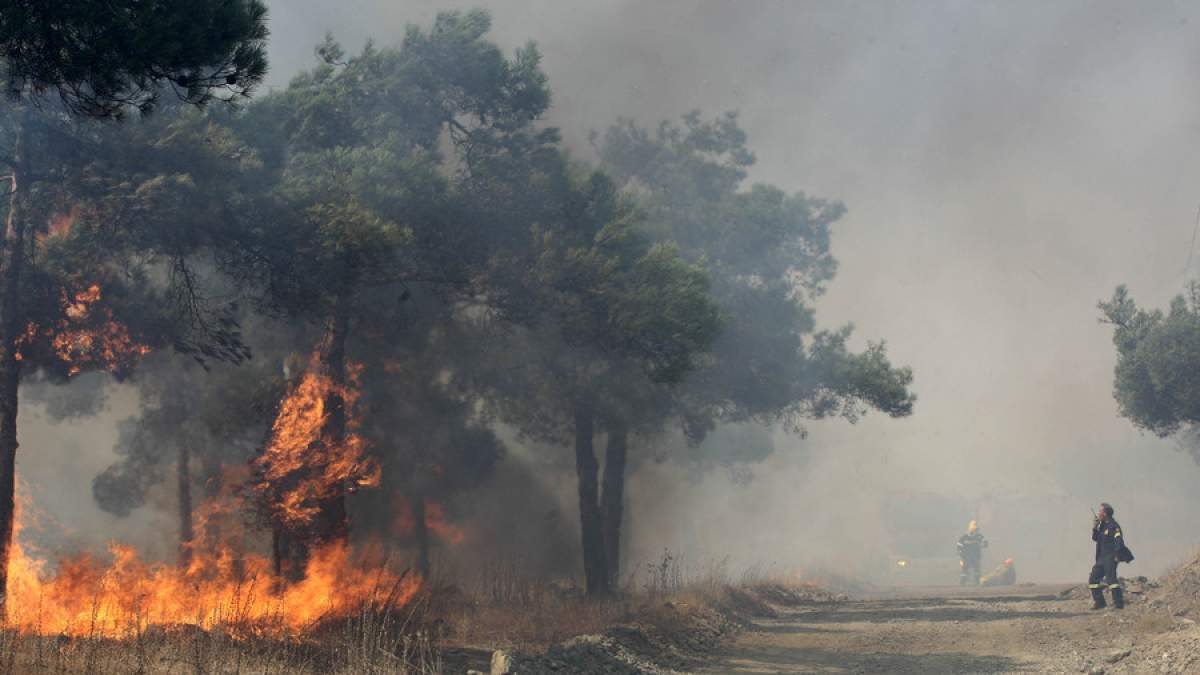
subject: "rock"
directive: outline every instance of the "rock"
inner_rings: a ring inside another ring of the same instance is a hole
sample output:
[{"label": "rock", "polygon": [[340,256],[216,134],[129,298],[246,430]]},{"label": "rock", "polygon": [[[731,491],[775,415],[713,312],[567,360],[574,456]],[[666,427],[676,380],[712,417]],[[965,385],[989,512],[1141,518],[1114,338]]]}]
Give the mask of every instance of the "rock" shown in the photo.
[{"label": "rock", "polygon": [[1087,671],[1089,675],[1104,675],[1105,671],[1103,667],[1097,665],[1092,667]]},{"label": "rock", "polygon": [[1131,653],[1131,649],[1119,649],[1111,652],[1105,657],[1105,661],[1110,664],[1114,664],[1129,656]]},{"label": "rock", "polygon": [[495,650],[492,655],[490,669],[490,675],[507,675],[513,671],[512,657],[509,653],[503,650]]}]

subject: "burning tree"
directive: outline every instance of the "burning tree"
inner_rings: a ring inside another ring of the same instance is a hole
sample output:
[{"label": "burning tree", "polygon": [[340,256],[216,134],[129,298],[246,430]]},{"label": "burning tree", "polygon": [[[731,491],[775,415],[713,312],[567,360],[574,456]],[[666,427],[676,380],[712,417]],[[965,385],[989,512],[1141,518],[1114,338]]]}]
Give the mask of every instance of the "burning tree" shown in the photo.
[{"label": "burning tree", "polygon": [[230,544],[221,526],[223,520],[243,518],[242,514],[203,514],[223,493],[236,487],[229,482],[228,469],[243,466],[255,456],[268,430],[272,413],[285,389],[279,359],[257,345],[256,358],[242,365],[214,364],[205,370],[188,361],[157,355],[142,365],[133,377],[141,399],[140,414],[122,422],[114,451],[120,457],[93,480],[93,496],[101,509],[122,517],[144,504],[152,487],[173,478],[176,486],[179,515],[179,567],[186,569],[191,565],[195,548],[210,549]]},{"label": "burning tree", "polygon": [[[150,350],[171,346],[202,359],[242,360],[246,356],[237,327],[220,304],[206,297],[187,258],[214,242],[213,223],[228,224],[238,201],[231,185],[239,171],[238,161],[227,161],[226,148],[199,117],[164,117],[152,124],[117,127],[69,120],[48,110],[36,113],[20,109],[5,119],[3,129],[19,156],[38,159],[35,174],[28,161],[18,162],[28,179],[11,197],[7,217],[9,235],[4,280],[3,332],[0,365],[4,386],[0,391],[0,442],[4,469],[0,474],[0,544],[11,541],[16,434],[17,393],[22,374],[39,372],[61,382],[87,370],[103,370],[125,377]],[[214,198],[218,193],[232,198],[227,201]]]},{"label": "burning tree", "polygon": [[[0,63],[15,101],[41,97],[50,91],[58,94],[65,114],[89,117],[119,117],[132,106],[144,111],[153,107],[164,84],[172,83],[186,100],[200,104],[225,90],[249,91],[265,73],[263,50],[265,9],[258,1],[181,3],[168,12],[136,2],[121,3],[126,11],[115,11],[114,3],[82,0],[57,3],[10,3],[0,10]],[[3,162],[11,185],[6,216],[0,294],[0,572],[0,603],[6,597],[7,569],[13,534],[18,391],[23,364],[22,340],[27,340],[29,304],[23,301],[28,288],[27,250],[34,249],[26,235],[39,221],[34,196],[41,181],[58,169],[33,147],[46,141],[33,135],[51,127],[32,128],[58,114],[36,112],[19,103],[11,106],[4,122]],[[195,22],[211,26],[211,31],[178,31]],[[91,287],[89,283],[68,293],[87,293]],[[70,352],[76,345],[63,345]]]},{"label": "burning tree", "polygon": [[450,522],[452,498],[474,488],[491,475],[506,449],[481,413],[480,392],[465,387],[460,372],[471,359],[465,354],[477,348],[480,335],[472,330],[471,309],[446,303],[446,298],[423,292],[398,303],[379,302],[382,312],[363,326],[365,348],[376,353],[370,361],[383,364],[364,373],[364,395],[379,414],[371,415],[364,431],[382,462],[382,487],[374,510],[391,516],[377,525],[391,535],[416,547],[417,569],[427,578],[431,568],[431,548],[434,541],[453,545],[462,542],[466,534]]},{"label": "burning tree", "polygon": [[[276,309],[320,323],[322,335],[307,373],[284,402],[273,438],[257,467],[271,500],[297,508],[276,514],[282,553],[294,575],[300,574],[310,546],[347,538],[346,493],[356,484],[373,481],[374,463],[348,415],[357,393],[353,338],[358,322],[380,311],[365,300],[370,290],[389,289],[393,298],[409,292],[469,293],[488,256],[486,237],[465,211],[463,188],[472,167],[493,157],[529,152],[554,139],[530,126],[549,104],[536,50],[530,45],[509,59],[483,37],[491,25],[485,12],[441,13],[429,32],[410,28],[400,49],[368,48],[349,60],[331,39],[317,50],[324,63],[294,80],[287,90],[260,100],[237,125],[243,135],[257,144],[273,175],[277,215],[262,225],[256,248],[265,295]],[[309,429],[297,439],[289,435],[296,427]],[[455,150],[450,157],[443,150],[446,139]]]}]

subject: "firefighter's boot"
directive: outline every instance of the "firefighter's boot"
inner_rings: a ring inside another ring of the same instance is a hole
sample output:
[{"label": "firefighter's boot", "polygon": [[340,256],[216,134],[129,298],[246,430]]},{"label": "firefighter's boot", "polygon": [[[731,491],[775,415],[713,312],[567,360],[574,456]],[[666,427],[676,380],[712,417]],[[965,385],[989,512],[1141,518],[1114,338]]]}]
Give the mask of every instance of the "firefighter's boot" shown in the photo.
[{"label": "firefighter's boot", "polygon": [[1106,602],[1104,597],[1102,588],[1098,587],[1092,587],[1091,591],[1093,602],[1091,609],[1096,610],[1104,609],[1106,606]]},{"label": "firefighter's boot", "polygon": [[1124,609],[1123,590],[1119,585],[1110,586],[1110,590],[1112,595],[1113,608],[1117,609]]}]

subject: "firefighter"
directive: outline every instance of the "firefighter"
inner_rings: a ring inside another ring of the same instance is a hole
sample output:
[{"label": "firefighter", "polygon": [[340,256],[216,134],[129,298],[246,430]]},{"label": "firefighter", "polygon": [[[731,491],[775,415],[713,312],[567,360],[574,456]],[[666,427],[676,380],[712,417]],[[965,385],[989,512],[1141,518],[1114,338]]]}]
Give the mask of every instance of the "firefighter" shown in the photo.
[{"label": "firefighter", "polygon": [[1128,562],[1132,560],[1132,556],[1125,544],[1121,527],[1113,517],[1114,509],[1109,503],[1101,503],[1099,514],[1095,516],[1092,531],[1092,539],[1096,542],[1095,555],[1095,563],[1091,571],[1088,584],[1093,600],[1092,609],[1098,610],[1106,607],[1104,592],[1105,587],[1111,592],[1114,609],[1122,609],[1124,605],[1123,594],[1117,573],[1118,562]]},{"label": "firefighter", "polygon": [[980,586],[1001,586],[1014,585],[1016,582],[1016,575],[1013,558],[1009,557],[990,573],[980,578]]},{"label": "firefighter", "polygon": [[956,544],[960,558],[961,573],[960,578],[960,585],[964,585],[969,582],[973,585],[978,585],[981,572],[982,549],[987,547],[988,543],[982,534],[978,532],[978,526],[976,520],[971,520],[968,525],[966,534],[962,535]]}]

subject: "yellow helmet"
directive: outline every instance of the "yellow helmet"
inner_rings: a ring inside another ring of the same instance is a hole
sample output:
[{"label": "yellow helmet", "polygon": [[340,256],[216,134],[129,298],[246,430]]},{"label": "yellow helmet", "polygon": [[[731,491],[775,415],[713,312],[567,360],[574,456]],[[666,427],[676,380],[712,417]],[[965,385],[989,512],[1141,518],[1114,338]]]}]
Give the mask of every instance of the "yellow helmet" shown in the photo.
[{"label": "yellow helmet", "polygon": [[978,528],[976,520],[971,520],[967,527],[967,532],[970,534],[974,534]]}]

